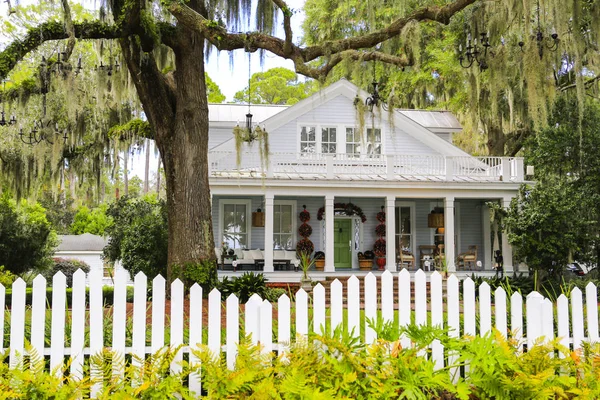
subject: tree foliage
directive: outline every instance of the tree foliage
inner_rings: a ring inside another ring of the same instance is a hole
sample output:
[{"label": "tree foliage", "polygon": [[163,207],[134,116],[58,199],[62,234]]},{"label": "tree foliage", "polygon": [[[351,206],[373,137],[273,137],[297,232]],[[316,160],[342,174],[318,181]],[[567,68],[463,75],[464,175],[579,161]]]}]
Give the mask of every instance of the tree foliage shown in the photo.
[{"label": "tree foliage", "polygon": [[45,210],[39,203],[31,203],[23,199],[18,206],[6,191],[0,198],[0,265],[4,265],[5,269],[13,273],[18,274],[31,270],[43,271],[51,266],[52,262],[51,257],[57,244],[57,237],[46,217]]},{"label": "tree foliage", "polygon": [[209,103],[222,103],[226,99],[225,95],[221,92],[220,88],[206,73],[205,75],[207,91],[207,95]]},{"label": "tree foliage", "polygon": [[165,201],[157,200],[151,196],[136,199],[124,196],[108,206],[107,214],[112,220],[111,225],[104,230],[109,237],[109,242],[103,251],[105,259],[112,262],[121,261],[123,267],[134,275],[142,270],[150,279],[159,274],[165,275],[167,268],[167,256],[168,234],[166,206]]},{"label": "tree foliage", "polygon": [[73,222],[70,227],[70,233],[72,234],[79,235],[84,233],[88,233],[101,236],[104,236],[107,228],[111,224],[111,220],[107,215],[107,205],[101,205],[90,210],[88,207],[84,206],[79,207],[76,214],[75,214]]},{"label": "tree foliage", "polygon": [[316,86],[312,81],[303,82],[298,80],[298,76],[294,71],[281,67],[270,69],[264,72],[254,73],[250,80],[250,86],[241,91],[238,91],[234,96],[234,102],[239,103],[247,103],[249,99],[252,104],[263,104],[292,105],[314,93]]},{"label": "tree foliage", "polygon": [[526,153],[528,162],[535,166],[538,183],[533,187],[521,188],[519,195],[512,203],[506,222],[509,232],[509,239],[513,245],[517,259],[525,260],[531,268],[559,271],[574,258],[583,261],[599,262],[600,204],[600,107],[595,101],[586,101],[582,111],[575,96],[562,96],[557,99],[549,118],[548,126],[529,140]]}]

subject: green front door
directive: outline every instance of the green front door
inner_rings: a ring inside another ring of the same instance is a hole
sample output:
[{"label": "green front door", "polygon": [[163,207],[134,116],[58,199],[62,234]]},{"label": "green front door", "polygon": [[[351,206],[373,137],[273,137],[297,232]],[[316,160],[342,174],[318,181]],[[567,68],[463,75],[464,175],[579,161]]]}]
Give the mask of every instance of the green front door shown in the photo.
[{"label": "green front door", "polygon": [[336,268],[352,268],[351,251],[351,234],[352,220],[348,219],[336,219],[334,222],[334,264]]}]

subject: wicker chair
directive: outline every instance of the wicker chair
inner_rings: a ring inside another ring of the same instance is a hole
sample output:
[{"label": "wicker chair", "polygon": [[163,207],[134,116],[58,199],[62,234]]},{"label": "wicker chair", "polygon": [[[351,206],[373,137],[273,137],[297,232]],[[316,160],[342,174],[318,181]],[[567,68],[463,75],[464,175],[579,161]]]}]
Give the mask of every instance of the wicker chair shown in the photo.
[{"label": "wicker chair", "polygon": [[405,250],[399,250],[397,256],[397,260],[399,264],[400,269],[401,268],[406,264],[408,269],[414,269],[415,267],[415,258],[413,254],[409,251]]},{"label": "wicker chair", "polygon": [[475,269],[477,261],[477,245],[470,245],[467,252],[459,254],[457,258],[457,265],[459,269],[467,269],[471,270]]}]

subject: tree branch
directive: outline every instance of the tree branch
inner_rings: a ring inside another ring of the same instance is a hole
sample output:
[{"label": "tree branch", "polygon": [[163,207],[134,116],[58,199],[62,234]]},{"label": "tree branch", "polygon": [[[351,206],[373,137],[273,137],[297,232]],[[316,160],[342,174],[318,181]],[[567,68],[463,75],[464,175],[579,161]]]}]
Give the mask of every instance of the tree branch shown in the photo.
[{"label": "tree branch", "polygon": [[[20,60],[28,53],[34,50],[46,41],[67,39],[69,36],[63,24],[59,22],[54,21],[44,23],[36,27],[30,29],[24,39],[14,41],[3,50],[0,54],[0,79],[4,79]],[[80,38],[85,39],[112,39],[121,37],[121,33],[115,26],[95,21],[96,22],[83,22],[74,25],[75,35]]]},{"label": "tree branch", "polygon": [[291,27],[291,20],[292,12],[286,2],[282,0],[273,0],[273,2],[282,12],[284,17],[283,26],[284,24],[285,40],[284,51],[286,54],[290,54],[292,50],[292,43],[293,35]]},{"label": "tree branch", "polygon": [[[600,74],[596,76],[592,78],[591,78],[584,82],[584,86],[589,86],[600,79]],[[559,87],[559,90],[562,92],[576,87],[577,85],[577,83],[573,83],[565,86]]]},{"label": "tree branch", "polygon": [[65,57],[64,61],[67,62],[69,59],[75,46],[76,39],[75,36],[75,31],[72,19],[70,6],[69,5],[68,0],[61,0],[62,4],[63,12],[63,17],[65,25],[65,29],[69,36],[65,53]]},{"label": "tree branch", "polygon": [[[319,78],[325,75],[345,57],[360,58],[364,59],[366,53],[357,52],[357,50],[369,48],[400,34],[404,27],[411,21],[434,21],[444,24],[448,24],[452,16],[479,0],[457,0],[444,6],[436,6],[424,7],[415,11],[406,17],[397,19],[385,28],[363,35],[344,39],[327,41],[318,45],[302,48],[292,44],[292,36],[291,25],[287,27],[284,19],[284,27],[287,35],[285,40],[258,32],[248,34],[230,33],[225,28],[214,21],[207,19],[181,2],[174,2],[169,5],[169,10],[180,23],[203,34],[207,39],[220,50],[232,50],[244,48],[254,51],[258,49],[267,50],[278,56],[294,61],[298,73],[314,78]],[[408,65],[409,61],[403,57],[385,56],[381,53],[375,53],[370,58],[398,65]],[[314,67],[306,64],[322,56],[334,56],[321,68]],[[281,10],[287,9],[289,13],[284,12],[284,18],[287,16],[289,22],[290,13],[284,0],[272,0]]]}]

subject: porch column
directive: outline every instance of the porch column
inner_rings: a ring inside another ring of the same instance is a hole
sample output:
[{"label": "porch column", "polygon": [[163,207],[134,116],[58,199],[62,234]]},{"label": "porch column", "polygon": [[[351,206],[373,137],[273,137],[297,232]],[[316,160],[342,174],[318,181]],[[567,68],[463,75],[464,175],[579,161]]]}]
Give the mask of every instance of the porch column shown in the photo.
[{"label": "porch column", "polygon": [[456,272],[455,261],[455,232],[454,209],[454,197],[446,197],[444,201],[444,230],[445,234],[444,239],[444,248],[447,264],[448,272]]},{"label": "porch column", "polygon": [[[505,272],[514,272],[512,247],[508,241],[508,236],[505,230],[502,234],[502,246],[503,266]],[[511,198],[503,198],[503,208],[507,210],[510,206]]]},{"label": "porch column", "polygon": [[387,262],[386,269],[390,271],[397,271],[396,260],[395,226],[395,202],[396,200],[395,195],[388,195],[386,199],[386,258]]},{"label": "porch column", "polygon": [[325,222],[326,220],[325,229],[325,272],[335,272],[334,259],[334,195],[326,195],[325,200]]},{"label": "porch column", "polygon": [[264,195],[265,201],[265,221],[264,264],[263,272],[274,272],[273,261],[273,238],[274,216],[274,195],[269,193]]}]

